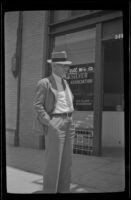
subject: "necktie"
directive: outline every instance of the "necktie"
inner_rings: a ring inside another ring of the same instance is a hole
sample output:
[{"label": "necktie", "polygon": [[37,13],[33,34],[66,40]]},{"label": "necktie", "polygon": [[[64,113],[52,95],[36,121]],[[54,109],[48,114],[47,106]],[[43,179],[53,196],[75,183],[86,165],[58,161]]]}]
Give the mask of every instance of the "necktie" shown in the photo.
[{"label": "necktie", "polygon": [[66,87],[63,77],[61,81],[62,81],[62,84],[65,91]]}]

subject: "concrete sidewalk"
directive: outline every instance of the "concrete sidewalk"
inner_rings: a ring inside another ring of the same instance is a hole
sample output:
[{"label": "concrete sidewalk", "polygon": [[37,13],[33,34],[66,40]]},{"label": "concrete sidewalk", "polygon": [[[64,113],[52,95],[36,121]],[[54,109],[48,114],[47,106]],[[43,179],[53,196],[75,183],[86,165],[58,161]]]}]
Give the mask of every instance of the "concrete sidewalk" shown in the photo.
[{"label": "concrete sidewalk", "polygon": [[[72,178],[72,181],[70,187],[72,193],[80,193],[84,192],[88,193],[111,192],[117,192],[124,191],[125,185],[125,176],[124,169],[125,171],[124,162],[124,156],[105,156],[99,157],[83,155],[73,154]],[[37,191],[42,190],[43,180],[43,176],[42,176],[44,169],[45,165],[44,160],[44,150],[40,150],[27,148],[7,146],[6,152],[7,172],[7,192],[12,193],[33,193]],[[115,153],[111,155],[115,155]]]}]

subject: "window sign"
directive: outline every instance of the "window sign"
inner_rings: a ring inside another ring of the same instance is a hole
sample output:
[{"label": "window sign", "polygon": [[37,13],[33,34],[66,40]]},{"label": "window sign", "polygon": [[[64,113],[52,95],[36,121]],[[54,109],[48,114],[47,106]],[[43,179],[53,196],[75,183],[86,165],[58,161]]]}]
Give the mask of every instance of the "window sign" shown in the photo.
[{"label": "window sign", "polygon": [[69,72],[68,72],[67,76],[67,80],[69,84],[71,89],[74,96],[74,106],[75,110],[93,110],[93,93],[94,75],[94,63],[86,63],[88,64],[84,64],[74,65],[70,66]]}]

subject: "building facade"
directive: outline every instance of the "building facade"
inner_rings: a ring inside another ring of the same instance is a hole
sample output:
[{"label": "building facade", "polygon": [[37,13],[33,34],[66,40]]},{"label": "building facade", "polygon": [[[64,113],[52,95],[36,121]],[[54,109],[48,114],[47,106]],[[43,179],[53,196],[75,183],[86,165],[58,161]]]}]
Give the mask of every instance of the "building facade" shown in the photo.
[{"label": "building facade", "polygon": [[[75,97],[74,102],[75,111],[73,115],[76,128],[76,136],[74,146],[74,153],[93,154],[98,156],[102,154],[104,148],[124,148],[124,73],[123,50],[123,17],[121,11],[95,10],[55,10],[53,11],[35,11],[7,12],[5,15],[5,82],[6,116],[6,136],[7,142],[14,145],[41,149],[45,149],[44,136],[40,136],[33,133],[33,125],[35,116],[35,112],[33,106],[33,101],[37,82],[42,78],[48,76],[51,72],[50,66],[46,61],[50,56],[52,51],[66,50],[69,58],[73,63],[67,76],[67,80]],[[13,73],[19,71],[15,77]]]}]

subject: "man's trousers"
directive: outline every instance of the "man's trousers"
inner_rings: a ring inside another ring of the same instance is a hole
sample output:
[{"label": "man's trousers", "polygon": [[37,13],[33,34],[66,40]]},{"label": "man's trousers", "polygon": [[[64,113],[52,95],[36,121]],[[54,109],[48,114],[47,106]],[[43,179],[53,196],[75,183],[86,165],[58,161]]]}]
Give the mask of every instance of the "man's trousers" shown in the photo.
[{"label": "man's trousers", "polygon": [[68,193],[70,192],[71,172],[72,161],[73,145],[74,136],[75,132],[74,127],[72,120],[72,117],[53,117],[50,124],[46,138],[46,168],[45,166],[43,185],[44,193]]}]

